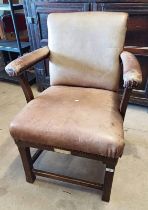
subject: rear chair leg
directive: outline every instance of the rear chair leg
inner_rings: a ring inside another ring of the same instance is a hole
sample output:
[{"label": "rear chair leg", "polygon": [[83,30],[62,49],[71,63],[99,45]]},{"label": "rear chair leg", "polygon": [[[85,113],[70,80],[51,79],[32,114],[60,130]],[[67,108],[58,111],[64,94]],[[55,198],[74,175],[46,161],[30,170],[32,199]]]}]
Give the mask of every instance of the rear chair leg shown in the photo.
[{"label": "rear chair leg", "polygon": [[104,184],[102,198],[103,201],[109,202],[110,198],[112,185],[114,174],[115,168],[117,161],[116,162],[108,163],[106,165],[105,175],[104,180]]},{"label": "rear chair leg", "polygon": [[18,146],[18,150],[19,150],[23,165],[26,177],[26,181],[30,183],[33,183],[35,181],[36,177],[32,171],[33,167],[33,164],[30,152],[30,148],[28,147],[26,147]]}]

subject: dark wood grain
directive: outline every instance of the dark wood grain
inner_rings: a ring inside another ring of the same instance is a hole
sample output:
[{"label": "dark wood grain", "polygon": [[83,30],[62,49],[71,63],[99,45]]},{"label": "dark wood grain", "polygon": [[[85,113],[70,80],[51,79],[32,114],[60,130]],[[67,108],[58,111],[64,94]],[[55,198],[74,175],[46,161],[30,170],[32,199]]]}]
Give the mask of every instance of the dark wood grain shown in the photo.
[{"label": "dark wood grain", "polygon": [[131,94],[132,90],[133,89],[125,88],[123,94],[120,104],[120,112],[123,118],[124,119],[128,104]]},{"label": "dark wood grain", "polygon": [[19,150],[23,165],[26,177],[26,181],[30,183],[33,183],[34,182],[36,178],[34,173],[32,171],[33,167],[32,160],[30,152],[30,149],[31,148],[27,147],[18,146],[18,150]]},{"label": "dark wood grain", "polygon": [[34,96],[30,86],[28,80],[26,79],[24,74],[21,74],[18,78],[23,91],[26,99],[27,103],[31,101],[33,98],[34,100]]},{"label": "dark wood grain", "polygon": [[87,187],[94,188],[99,190],[103,190],[103,184],[92,182],[81,179],[74,178],[67,176],[57,174],[41,170],[35,169],[33,169],[33,173],[37,176],[40,176],[53,179],[62,181],[70,183],[79,185]]},{"label": "dark wood grain", "polygon": [[[103,191],[102,198],[103,201],[109,202],[110,198],[111,191],[113,179],[113,174],[115,173],[106,171],[105,170],[104,183],[99,183],[93,182],[86,180],[70,177],[64,175],[56,174],[51,172],[39,170],[40,169],[33,168],[33,164],[37,158],[38,158],[42,151],[42,150],[53,151],[54,151],[54,147],[47,145],[43,145],[40,143],[35,144],[35,143],[20,141],[22,140],[15,140],[16,145],[17,144],[22,160],[27,182],[33,183],[36,177],[36,176],[40,176],[44,177],[58,180],[87,187],[98,189]],[[107,169],[115,169],[116,163],[117,165],[118,159],[116,158],[111,158],[103,156],[76,151],[70,151],[72,155],[100,161],[104,164],[105,164]],[[30,151],[30,147],[32,147],[38,149],[36,154],[31,157]],[[59,149],[64,149],[65,151],[64,147]]]},{"label": "dark wood grain", "polygon": [[104,201],[109,202],[110,198],[111,191],[113,180],[115,168],[116,162],[112,162],[107,164],[106,163],[106,168],[104,180],[103,190],[102,199]]},{"label": "dark wood grain", "polygon": [[37,150],[32,157],[32,163],[34,163],[42,153],[44,151],[40,149],[37,149]]}]

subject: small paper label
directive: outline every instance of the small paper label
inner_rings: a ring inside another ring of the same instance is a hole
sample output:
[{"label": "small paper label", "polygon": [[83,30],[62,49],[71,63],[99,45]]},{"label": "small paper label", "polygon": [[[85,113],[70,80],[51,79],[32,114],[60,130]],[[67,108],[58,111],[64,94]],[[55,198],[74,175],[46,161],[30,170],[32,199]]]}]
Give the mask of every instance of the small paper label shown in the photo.
[{"label": "small paper label", "polygon": [[62,150],[60,149],[54,148],[54,151],[58,153],[67,154],[71,154],[71,152],[66,150]]}]

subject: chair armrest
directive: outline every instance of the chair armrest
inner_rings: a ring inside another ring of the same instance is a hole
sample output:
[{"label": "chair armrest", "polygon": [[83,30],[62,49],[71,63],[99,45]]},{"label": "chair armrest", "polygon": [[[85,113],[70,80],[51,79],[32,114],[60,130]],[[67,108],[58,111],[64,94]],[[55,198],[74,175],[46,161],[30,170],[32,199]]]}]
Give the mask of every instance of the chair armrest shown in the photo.
[{"label": "chair armrest", "polygon": [[41,48],[34,51],[26,54],[21,57],[18,58],[14,60],[5,67],[5,70],[9,76],[17,76],[22,72],[30,67],[34,65],[45,58],[47,58],[49,56],[50,52],[48,47],[47,46],[42,48]]},{"label": "chair armrest", "polygon": [[131,89],[139,85],[142,81],[142,74],[141,69],[139,63],[137,59],[132,53],[125,51],[123,51],[120,56],[123,64],[123,74],[124,86],[125,88],[129,88]]},{"label": "chair armrest", "polygon": [[44,47],[39,49],[38,49],[30,53],[26,54],[21,57],[18,58],[10,63],[5,67],[5,71],[7,72],[9,76],[18,76],[19,81],[25,96],[27,102],[29,102],[33,99],[34,99],[33,93],[30,86],[28,81],[24,75],[22,74],[21,73],[30,67],[34,65],[40,61],[48,57],[50,53],[49,49],[48,47]]},{"label": "chair armrest", "polygon": [[120,105],[120,112],[123,118],[124,119],[128,103],[128,102],[130,98],[131,92],[132,94],[132,89],[139,85],[142,81],[142,74],[140,66],[138,61],[135,56],[131,53],[126,51],[123,51],[120,56],[123,64],[123,73],[124,87],[124,91]]}]

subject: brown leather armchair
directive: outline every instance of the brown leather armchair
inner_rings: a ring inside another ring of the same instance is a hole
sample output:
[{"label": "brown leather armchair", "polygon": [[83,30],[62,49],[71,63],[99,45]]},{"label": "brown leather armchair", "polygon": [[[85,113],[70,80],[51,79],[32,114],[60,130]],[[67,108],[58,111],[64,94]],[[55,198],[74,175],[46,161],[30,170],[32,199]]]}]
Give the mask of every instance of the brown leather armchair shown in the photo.
[{"label": "brown leather armchair", "polygon": [[[15,118],[12,122],[10,128],[10,132],[18,147],[22,160],[26,176],[27,182],[33,183],[37,176],[42,176],[82,185],[102,190],[103,192],[102,200],[109,201],[114,173],[118,158],[122,156],[124,145],[124,139],[123,122],[127,106],[131,91],[142,81],[142,77],[139,64],[135,57],[131,53],[123,51],[124,42],[126,30],[127,14],[123,13],[89,12],[83,13],[78,13],[50,14],[48,17],[48,46],[27,54],[11,62],[6,68],[6,72],[11,76],[18,76],[28,104],[24,108]],[[43,150],[48,150],[70,154],[102,161],[106,166],[104,182],[100,184],[88,181],[60,175],[39,170],[34,168],[33,164]],[[26,69],[45,58],[49,58],[50,76],[51,86],[34,99],[31,89],[23,73]],[[122,72],[120,68],[119,55],[123,64],[124,94],[120,103],[118,92],[120,76]],[[30,147],[37,148],[37,152],[31,158]]]}]

